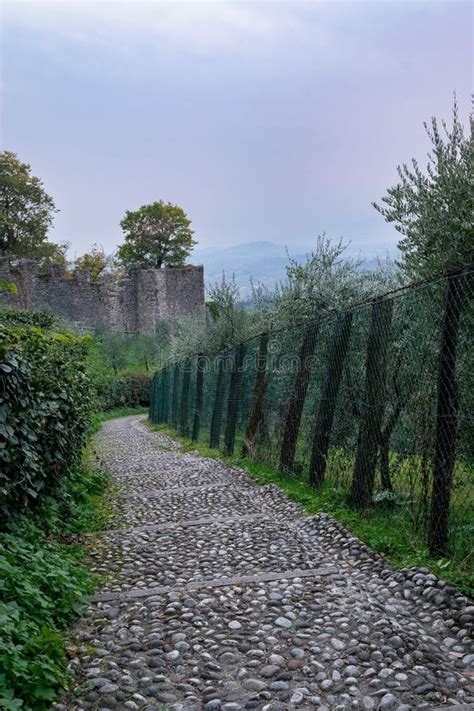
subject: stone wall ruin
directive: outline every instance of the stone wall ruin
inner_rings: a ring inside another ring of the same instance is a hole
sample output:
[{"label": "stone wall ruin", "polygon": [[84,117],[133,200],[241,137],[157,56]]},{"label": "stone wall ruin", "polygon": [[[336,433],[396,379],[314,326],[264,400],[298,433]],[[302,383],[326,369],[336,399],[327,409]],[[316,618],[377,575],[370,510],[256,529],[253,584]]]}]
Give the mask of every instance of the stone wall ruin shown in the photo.
[{"label": "stone wall ruin", "polygon": [[63,265],[53,265],[45,270],[40,269],[34,261],[23,259],[13,264],[6,258],[0,258],[0,278],[17,285],[18,295],[0,292],[0,304],[35,310],[46,309],[55,313],[65,322],[82,331],[90,331],[101,328],[132,333],[145,333],[153,330],[159,322],[166,321],[172,324],[186,317],[205,318],[205,307],[204,275],[202,266],[189,266],[182,268],[143,269],[130,272],[126,277],[118,278],[112,274],[104,274],[94,281],[87,270],[68,271]]}]

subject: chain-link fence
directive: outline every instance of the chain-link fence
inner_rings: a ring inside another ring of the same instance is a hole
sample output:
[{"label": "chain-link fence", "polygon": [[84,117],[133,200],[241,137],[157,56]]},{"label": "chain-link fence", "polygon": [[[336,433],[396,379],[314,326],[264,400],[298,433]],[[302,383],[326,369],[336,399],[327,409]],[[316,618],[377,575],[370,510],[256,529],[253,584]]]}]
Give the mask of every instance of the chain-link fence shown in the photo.
[{"label": "chain-link fence", "polygon": [[224,352],[197,355],[165,367],[154,375],[150,419],[156,423],[167,423],[184,435],[230,455],[241,455],[272,466],[289,475],[303,478],[317,490],[327,489],[367,515],[382,511],[387,526],[394,526],[425,542],[434,556],[469,557],[474,526],[472,481],[474,472],[472,362],[474,271],[470,266],[447,276],[404,289],[344,311],[324,314],[307,323],[275,333],[263,333]]}]

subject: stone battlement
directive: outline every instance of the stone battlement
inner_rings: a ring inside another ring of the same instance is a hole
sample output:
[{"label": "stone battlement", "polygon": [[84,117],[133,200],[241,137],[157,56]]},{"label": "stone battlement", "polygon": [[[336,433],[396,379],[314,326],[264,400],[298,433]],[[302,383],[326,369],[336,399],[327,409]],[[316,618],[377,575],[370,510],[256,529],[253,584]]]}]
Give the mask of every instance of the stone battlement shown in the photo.
[{"label": "stone battlement", "polygon": [[202,266],[190,266],[182,268],[142,269],[133,271],[126,276],[118,279],[113,274],[104,274],[94,281],[87,270],[67,271],[63,265],[52,265],[48,270],[40,270],[34,261],[23,259],[11,265],[7,258],[0,258],[0,278],[17,285],[18,296],[0,292],[0,304],[15,306],[35,310],[46,309],[52,311],[65,321],[84,331],[100,327],[132,333],[144,333],[152,330],[161,320],[175,323],[185,317],[205,318],[204,272]]}]

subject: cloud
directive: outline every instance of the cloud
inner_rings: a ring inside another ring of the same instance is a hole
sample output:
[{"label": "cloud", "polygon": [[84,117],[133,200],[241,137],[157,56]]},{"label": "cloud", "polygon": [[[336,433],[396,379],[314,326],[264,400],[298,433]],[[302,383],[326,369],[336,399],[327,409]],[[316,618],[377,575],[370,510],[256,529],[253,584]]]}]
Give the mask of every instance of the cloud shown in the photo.
[{"label": "cloud", "polygon": [[163,2],[159,0],[144,2],[105,0],[98,2],[91,0],[68,2],[61,0],[47,2],[18,0],[3,3],[4,22],[22,28],[58,34],[72,41],[106,44],[133,43],[152,40],[200,52],[226,48],[239,49],[246,42],[267,44],[276,42],[281,37],[306,31],[304,23],[291,6],[279,3],[214,0],[214,2],[186,1]]},{"label": "cloud", "polygon": [[[357,65],[359,76],[378,77],[397,69],[393,53],[388,51],[381,36],[375,41],[364,41],[365,33],[370,32],[371,18],[378,5],[372,2],[333,0],[313,2],[297,0],[95,0],[8,0],[3,3],[4,24],[15,31],[24,30],[31,32],[33,43],[49,54],[63,52],[59,62],[66,66],[78,67],[76,51],[83,54],[83,69],[97,70],[94,48],[101,52],[110,72],[123,76],[129,73],[137,79],[153,64],[153,57],[171,52],[177,57],[208,57],[218,62],[239,57],[239,72],[247,62],[251,72],[274,75],[276,65],[281,67],[281,80],[297,85],[311,62],[314,73],[326,77],[328,81],[345,79],[346,75],[354,76],[353,68]],[[399,4],[388,2],[386,12],[398,15],[408,12],[406,1]]]}]

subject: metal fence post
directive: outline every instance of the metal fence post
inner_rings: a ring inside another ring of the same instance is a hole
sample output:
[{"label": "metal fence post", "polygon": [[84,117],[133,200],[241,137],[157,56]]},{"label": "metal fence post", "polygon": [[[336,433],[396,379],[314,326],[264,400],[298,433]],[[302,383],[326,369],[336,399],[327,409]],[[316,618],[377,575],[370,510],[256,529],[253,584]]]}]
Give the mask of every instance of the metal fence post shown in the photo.
[{"label": "metal fence post", "polygon": [[156,384],[158,372],[155,373],[152,379],[151,386],[150,398],[149,413],[148,417],[151,422],[155,422],[156,392]]},{"label": "metal fence post", "polygon": [[361,510],[366,510],[371,506],[377,457],[380,439],[380,427],[384,410],[385,390],[387,363],[387,353],[390,336],[391,323],[393,310],[393,299],[382,300],[378,299],[373,301],[371,323],[367,346],[365,383],[364,390],[364,403],[360,420],[356,457],[349,500],[352,506]]},{"label": "metal fence post", "polygon": [[176,363],[173,370],[173,379],[172,396],[171,419],[171,424],[173,428],[177,428],[178,422],[179,389],[180,364]]},{"label": "metal fence post", "polygon": [[319,321],[312,321],[306,327],[303,337],[303,341],[300,349],[298,371],[296,375],[291,396],[288,402],[280,452],[280,471],[294,473],[296,447],[303,409],[309,382],[310,373],[319,327]]},{"label": "metal fence post", "polygon": [[432,495],[428,536],[428,543],[431,556],[444,556],[448,554],[448,549],[450,502],[456,451],[456,445],[459,404],[458,388],[456,376],[456,360],[460,321],[465,298],[468,275],[457,270],[448,274],[439,357],[435,453],[434,458]]},{"label": "metal fence post", "polygon": [[242,378],[243,366],[246,350],[246,344],[239,344],[235,349],[234,354],[230,381],[228,399],[226,424],[224,436],[224,453],[229,456],[233,454],[235,443],[235,436],[240,400],[240,387]]},{"label": "metal fence post", "polygon": [[344,362],[349,344],[352,324],[352,311],[342,312],[337,317],[333,337],[328,357],[328,363],[326,375],[322,389],[315,424],[309,472],[309,482],[312,487],[321,487],[324,481],[330,438],[342,375]]},{"label": "metal fence post", "polygon": [[179,433],[184,436],[189,436],[188,410],[189,406],[189,394],[191,371],[191,362],[188,357],[182,364],[182,383],[180,407],[179,426]]},{"label": "metal fence post", "polygon": [[210,434],[210,448],[219,448],[221,426],[224,394],[225,359],[226,354],[223,354],[218,357],[218,369],[215,394],[211,423]]},{"label": "metal fence post", "polygon": [[169,418],[169,385],[170,375],[168,367],[165,367],[162,372],[162,393],[163,391],[162,420],[164,422],[168,422]]},{"label": "metal fence post", "polygon": [[199,437],[203,402],[204,384],[204,376],[205,360],[204,355],[200,354],[197,356],[196,371],[196,391],[192,435],[192,440],[197,441]]},{"label": "metal fence post", "polygon": [[270,337],[268,333],[262,333],[260,337],[259,349],[256,362],[256,376],[253,401],[252,407],[245,432],[242,448],[242,456],[246,457],[254,454],[257,431],[261,420],[263,400],[267,386],[266,374],[268,347]]}]

